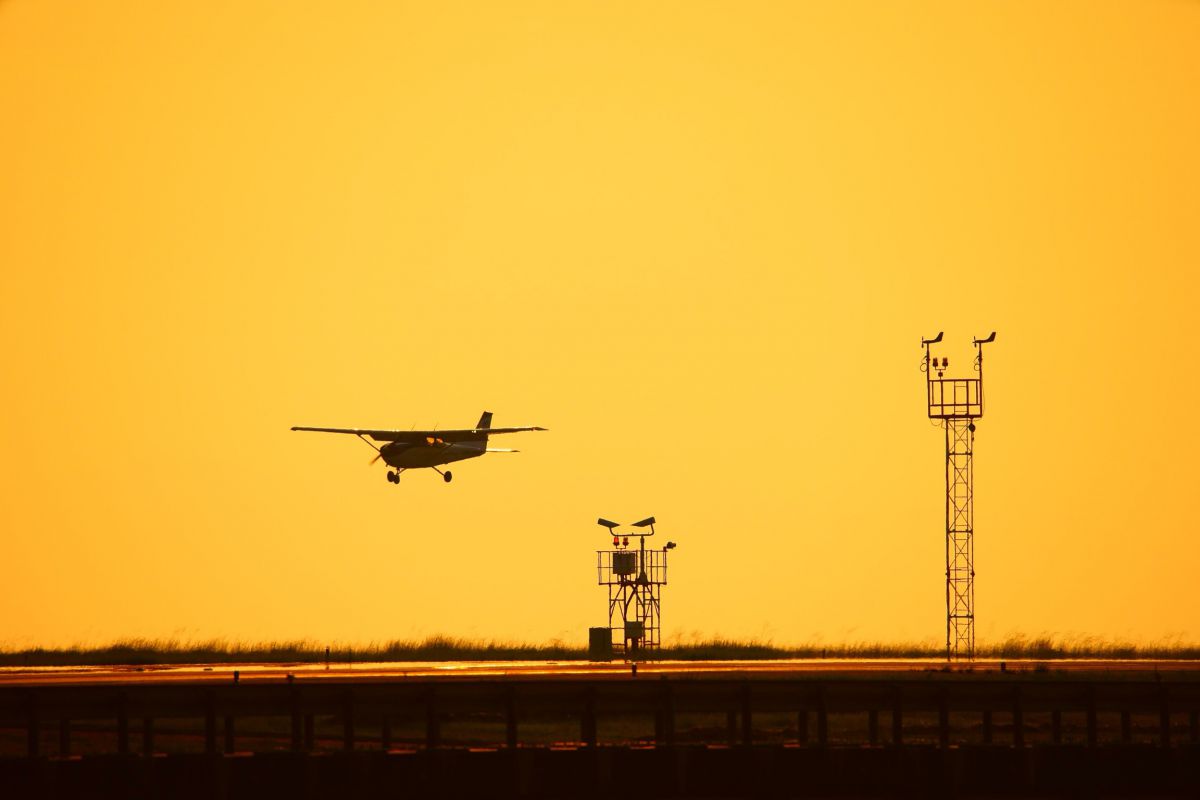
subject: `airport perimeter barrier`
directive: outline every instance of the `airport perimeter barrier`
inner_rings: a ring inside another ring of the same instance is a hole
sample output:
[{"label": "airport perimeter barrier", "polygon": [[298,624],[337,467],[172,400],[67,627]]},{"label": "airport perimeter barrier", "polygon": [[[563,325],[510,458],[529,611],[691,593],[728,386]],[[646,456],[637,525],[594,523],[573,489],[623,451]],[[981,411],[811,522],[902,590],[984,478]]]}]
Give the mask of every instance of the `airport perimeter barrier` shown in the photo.
[{"label": "airport perimeter barrier", "polygon": [[[998,677],[935,673],[882,678],[768,677],[745,679],[671,678],[427,679],[268,681],[0,686],[0,730],[25,739],[24,756],[71,755],[73,735],[92,730],[89,748],[96,752],[95,731],[104,731],[101,746],[118,755],[155,755],[156,723],[188,721],[206,754],[252,751],[255,741],[273,751],[310,752],[319,726],[326,744],[333,729],[334,747],[346,750],[408,748],[436,750],[454,745],[443,740],[443,724],[449,720],[492,721],[497,748],[515,748],[528,744],[522,729],[536,719],[567,720],[568,732],[561,740],[586,748],[602,743],[597,733],[606,719],[642,720],[654,736],[646,744],[666,748],[682,742],[676,735],[677,720],[693,715],[717,716],[721,724],[701,729],[700,743],[743,746],[764,743],[756,719],[786,715],[792,744],[815,747],[881,745],[904,747],[919,728],[921,744],[944,748],[966,742],[964,731],[971,730],[972,743],[1026,745],[1031,715],[1039,715],[1038,736],[1062,744],[1065,714],[1071,716],[1071,730],[1088,747],[1097,747],[1102,731],[1124,744],[1132,743],[1135,718],[1139,735],[1162,747],[1200,742],[1200,674],[1154,680],[1021,674]],[[275,722],[276,736],[238,742],[239,719]],[[840,725],[835,742],[829,720],[853,717],[866,724]],[[697,743],[697,734],[690,729],[686,742]],[[58,743],[51,751],[56,727]]]}]

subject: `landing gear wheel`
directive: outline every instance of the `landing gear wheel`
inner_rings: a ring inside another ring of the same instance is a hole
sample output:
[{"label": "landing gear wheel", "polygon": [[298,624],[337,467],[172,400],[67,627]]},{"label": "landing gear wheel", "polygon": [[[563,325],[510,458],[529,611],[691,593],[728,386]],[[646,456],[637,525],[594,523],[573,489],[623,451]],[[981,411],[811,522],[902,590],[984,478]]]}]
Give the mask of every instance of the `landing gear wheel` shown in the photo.
[{"label": "landing gear wheel", "polygon": [[447,483],[451,482],[452,478],[452,474],[450,471],[446,471],[443,475],[443,480]]},{"label": "landing gear wheel", "polygon": [[398,483],[399,478],[397,474],[392,471],[388,471],[386,476],[389,483]]}]

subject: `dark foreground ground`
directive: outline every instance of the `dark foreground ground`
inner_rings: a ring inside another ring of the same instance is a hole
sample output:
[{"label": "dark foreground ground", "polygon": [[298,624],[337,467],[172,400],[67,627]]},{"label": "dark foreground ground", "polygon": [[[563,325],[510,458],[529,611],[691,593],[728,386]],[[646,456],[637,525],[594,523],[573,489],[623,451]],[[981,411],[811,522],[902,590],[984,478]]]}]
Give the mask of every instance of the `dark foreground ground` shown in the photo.
[{"label": "dark foreground ground", "polygon": [[349,670],[280,665],[207,668],[3,671],[0,675],[0,797],[63,797],[619,797],[1200,797],[1200,674],[1191,664],[1094,662],[1070,664],[980,663],[952,672],[935,662],[642,665],[635,677],[630,666],[534,663],[359,666]]}]

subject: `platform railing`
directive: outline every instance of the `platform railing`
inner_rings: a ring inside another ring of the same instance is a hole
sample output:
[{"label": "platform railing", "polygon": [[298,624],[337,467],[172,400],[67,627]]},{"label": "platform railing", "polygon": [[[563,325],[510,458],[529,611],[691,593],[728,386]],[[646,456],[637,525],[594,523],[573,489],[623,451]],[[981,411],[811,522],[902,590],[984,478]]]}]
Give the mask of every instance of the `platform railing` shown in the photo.
[{"label": "platform railing", "polygon": [[981,379],[976,378],[966,379],[932,378],[927,381],[928,391],[928,414],[929,418],[948,419],[973,419],[981,417],[983,413],[983,404]]}]

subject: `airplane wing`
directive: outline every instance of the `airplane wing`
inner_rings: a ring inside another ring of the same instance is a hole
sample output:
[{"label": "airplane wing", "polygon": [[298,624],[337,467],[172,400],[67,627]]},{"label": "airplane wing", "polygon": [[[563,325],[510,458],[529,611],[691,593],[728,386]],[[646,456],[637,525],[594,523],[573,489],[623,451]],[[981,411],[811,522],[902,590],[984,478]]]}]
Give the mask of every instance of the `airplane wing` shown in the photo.
[{"label": "airplane wing", "polygon": [[383,442],[423,442],[428,438],[438,438],[445,442],[477,440],[491,434],[548,430],[537,426],[452,430],[387,430],[294,426],[290,430],[347,434],[370,438]]}]

